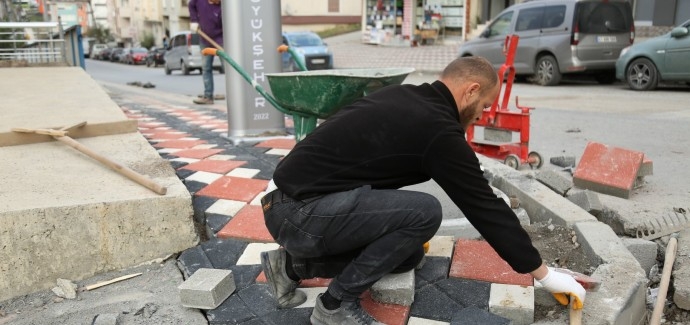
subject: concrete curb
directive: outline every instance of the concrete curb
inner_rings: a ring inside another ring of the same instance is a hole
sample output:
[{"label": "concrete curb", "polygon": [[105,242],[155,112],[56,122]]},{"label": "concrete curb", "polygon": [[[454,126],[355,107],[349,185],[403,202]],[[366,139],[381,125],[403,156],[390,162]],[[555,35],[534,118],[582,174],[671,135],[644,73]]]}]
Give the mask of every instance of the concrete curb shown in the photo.
[{"label": "concrete curb", "polygon": [[531,177],[513,169],[497,161],[481,155],[477,155],[489,177],[491,184],[511,196],[515,196],[521,201],[521,205],[528,213],[533,222],[551,222],[573,228],[577,234],[578,242],[582,245],[586,255],[592,265],[598,265],[592,276],[603,280],[599,291],[588,293],[583,314],[583,324],[643,324],[646,319],[645,299],[647,278],[644,271],[637,260],[626,248],[622,241],[608,225],[600,222],[593,216]]}]

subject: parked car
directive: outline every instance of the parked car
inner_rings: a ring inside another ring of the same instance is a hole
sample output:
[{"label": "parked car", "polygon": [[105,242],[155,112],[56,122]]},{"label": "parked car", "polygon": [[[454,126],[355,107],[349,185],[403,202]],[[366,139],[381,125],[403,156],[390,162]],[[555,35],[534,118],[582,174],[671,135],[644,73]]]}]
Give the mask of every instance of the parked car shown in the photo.
[{"label": "parked car", "polygon": [[634,24],[630,2],[623,0],[546,0],[525,2],[508,7],[498,14],[480,36],[461,45],[459,49],[459,56],[484,56],[498,69],[504,63],[506,58],[502,50],[507,36],[516,33],[519,39],[514,66],[517,75],[530,76],[533,82],[546,86],[558,85],[563,74],[579,73],[593,74],[597,81],[603,84],[615,83],[615,63],[623,49],[633,43],[635,35]]},{"label": "parked car", "polygon": [[144,64],[145,62],[148,51],[147,52],[146,48],[139,47],[132,48],[126,49],[123,58],[124,63],[130,64]]},{"label": "parked car", "polygon": [[631,89],[638,90],[654,90],[659,82],[684,82],[690,85],[690,19],[666,34],[652,38],[624,49],[616,65],[616,77],[626,82]]},{"label": "parked car", "polygon": [[101,52],[109,47],[105,44],[95,44],[92,46],[91,53],[91,58],[96,59],[100,59]]},{"label": "parked car", "polygon": [[[294,49],[308,70],[333,69],[333,55],[319,35],[313,32],[305,31],[303,32],[282,32],[283,43]],[[285,51],[281,58],[283,71],[300,71],[299,67],[289,53]]]},{"label": "parked car", "polygon": [[98,55],[97,59],[106,61],[110,61],[110,57],[114,49],[109,47],[100,51],[99,55]]},{"label": "parked car", "polygon": [[147,67],[153,66],[156,67],[159,65],[163,65],[165,62],[164,56],[166,51],[165,48],[152,48],[148,53],[146,57],[146,63]]},{"label": "parked car", "polygon": [[[198,70],[201,74],[202,66],[202,58],[200,42],[200,36],[196,33],[189,31],[185,31],[174,35],[170,40],[170,44],[164,56],[165,61],[164,66],[165,74],[170,75],[175,70],[181,70],[182,74],[187,75],[194,70]],[[224,73],[223,65],[220,58],[216,58],[213,62],[213,69],[218,71]]]},{"label": "parked car", "polygon": [[121,62],[121,57],[124,52],[124,48],[118,47],[116,48],[114,48],[110,54],[109,59],[110,62]]}]

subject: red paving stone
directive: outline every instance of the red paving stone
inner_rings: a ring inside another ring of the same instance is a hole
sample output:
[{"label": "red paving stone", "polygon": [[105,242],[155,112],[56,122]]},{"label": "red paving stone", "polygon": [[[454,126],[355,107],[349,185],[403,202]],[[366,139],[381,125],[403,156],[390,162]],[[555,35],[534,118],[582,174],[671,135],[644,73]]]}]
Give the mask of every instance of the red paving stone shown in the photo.
[{"label": "red paving stone", "polygon": [[257,195],[261,192],[266,189],[268,182],[267,180],[252,179],[228,176],[224,176],[215,181],[196,193],[196,195],[203,196],[208,196],[216,198],[239,201],[249,202]]},{"label": "red paving stone", "polygon": [[[312,279],[305,279],[301,280],[299,287],[307,288],[312,287],[328,287],[332,279],[328,278],[314,278]],[[258,283],[266,283],[267,281],[265,275],[263,271],[261,271],[261,272],[257,277],[255,281]]]},{"label": "red paving stone", "polygon": [[167,126],[163,123],[157,122],[138,122],[138,126],[139,128],[148,129],[155,129],[157,128]]},{"label": "red paving stone", "polygon": [[153,145],[156,148],[160,148],[181,149],[188,149],[206,143],[206,141],[200,140],[171,140],[167,141],[163,141]]},{"label": "red paving stone", "polygon": [[297,142],[293,139],[273,139],[265,141],[264,141],[255,145],[255,147],[269,148],[284,149],[293,149],[296,143]]},{"label": "red paving stone", "polygon": [[471,279],[495,283],[520,285],[529,286],[533,286],[533,277],[528,274],[521,274],[514,271],[495,251],[486,241],[474,240],[468,240],[458,239],[455,245],[449,276],[459,278]]},{"label": "red paving stone", "polygon": [[[212,173],[223,174],[227,173],[232,170],[247,163],[246,161],[220,160],[202,160],[197,162],[186,165],[180,169],[185,169],[189,170],[210,172]],[[176,151],[173,155],[179,155]]]},{"label": "red paving stone", "polygon": [[231,238],[243,240],[247,240],[253,242],[275,242],[265,226],[262,208],[259,206],[246,205],[217,233],[217,237],[223,239],[227,239]]},{"label": "red paving stone", "polygon": [[203,159],[214,155],[223,151],[223,149],[189,149],[187,150],[183,150],[177,151],[171,154],[171,155],[179,157],[186,158]]},{"label": "red paving stone", "polygon": [[407,324],[411,307],[392,304],[384,304],[376,302],[372,299],[369,290],[360,295],[362,307],[380,322],[390,325],[402,325]]},{"label": "red paving stone", "polygon": [[575,171],[573,177],[574,185],[602,193],[628,198],[635,183],[639,170],[644,158],[644,153],[593,142],[587,143],[587,145]]}]

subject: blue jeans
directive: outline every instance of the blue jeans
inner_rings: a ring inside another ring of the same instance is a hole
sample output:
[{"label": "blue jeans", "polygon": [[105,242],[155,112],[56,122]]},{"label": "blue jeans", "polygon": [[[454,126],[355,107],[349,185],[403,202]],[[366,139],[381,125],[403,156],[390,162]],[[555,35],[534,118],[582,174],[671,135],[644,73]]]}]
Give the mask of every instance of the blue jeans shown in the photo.
[{"label": "blue jeans", "polygon": [[213,67],[213,61],[215,56],[209,55],[202,55],[202,75],[204,87],[204,97],[213,99],[214,93]]},{"label": "blue jeans", "polygon": [[264,206],[264,215],[267,228],[277,243],[284,247],[291,257],[295,273],[303,279],[318,277],[333,278],[328,289],[331,296],[344,301],[354,301],[365,291],[386,274],[409,271],[419,263],[424,255],[423,244],[432,238],[440,226],[442,218],[441,205],[436,198],[425,193],[400,190],[372,190],[369,185],[349,191],[335,193],[305,200],[295,200],[282,194],[272,196],[277,199]]}]

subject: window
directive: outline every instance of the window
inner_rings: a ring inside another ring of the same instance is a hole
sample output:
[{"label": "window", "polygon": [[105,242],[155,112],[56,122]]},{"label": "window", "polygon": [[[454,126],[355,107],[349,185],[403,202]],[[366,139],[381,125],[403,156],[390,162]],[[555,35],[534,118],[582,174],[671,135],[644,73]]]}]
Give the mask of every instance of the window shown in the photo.
[{"label": "window", "polygon": [[527,9],[520,10],[517,20],[516,27],[516,31],[520,31],[540,29],[544,14],[544,7],[535,8]]},{"label": "window", "polygon": [[580,32],[585,33],[607,34],[627,32],[631,30],[632,20],[632,11],[628,2],[588,2],[584,1],[577,3],[576,9],[577,17],[577,22]]},{"label": "window", "polygon": [[510,25],[512,19],[513,11],[504,14],[497,18],[489,27],[487,37],[491,37],[499,35],[507,35]]},{"label": "window", "polygon": [[339,12],[339,4],[340,0],[328,0],[328,12]]},{"label": "window", "polygon": [[542,28],[552,28],[560,26],[563,22],[565,17],[566,5],[559,5],[557,6],[546,6],[544,14],[544,20],[542,24]]}]

